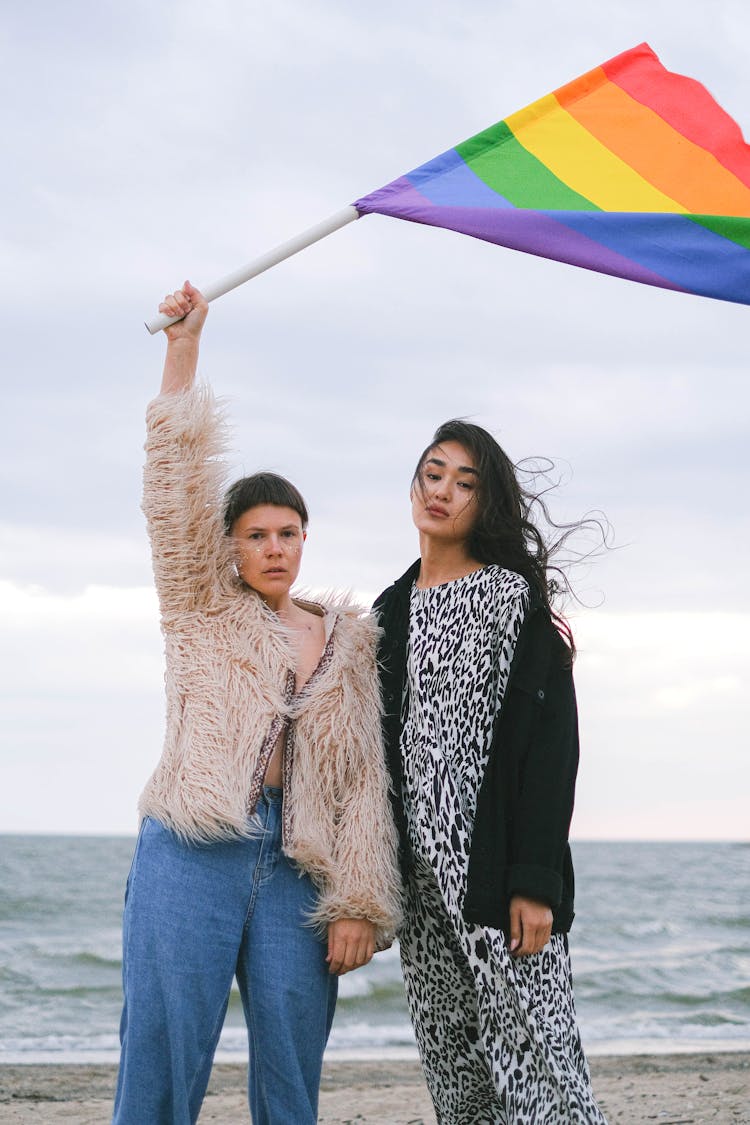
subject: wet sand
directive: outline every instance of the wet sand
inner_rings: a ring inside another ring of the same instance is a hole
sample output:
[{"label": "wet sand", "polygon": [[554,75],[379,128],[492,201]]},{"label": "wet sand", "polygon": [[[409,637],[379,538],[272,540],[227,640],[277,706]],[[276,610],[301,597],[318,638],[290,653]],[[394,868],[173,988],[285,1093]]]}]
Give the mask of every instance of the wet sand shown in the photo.
[{"label": "wet sand", "polygon": [[[704,1125],[750,1125],[750,1053],[728,1053],[593,1057],[591,1066],[594,1089],[611,1125]],[[325,1064],[319,1115],[319,1125],[435,1125],[435,1118],[417,1061],[332,1061]],[[34,1123],[69,1122],[78,1125],[101,1125],[109,1120],[115,1075],[113,1066],[51,1065],[0,1066],[0,1123]],[[238,1064],[216,1064],[199,1125],[237,1125],[250,1122],[244,1091],[245,1069]]]}]

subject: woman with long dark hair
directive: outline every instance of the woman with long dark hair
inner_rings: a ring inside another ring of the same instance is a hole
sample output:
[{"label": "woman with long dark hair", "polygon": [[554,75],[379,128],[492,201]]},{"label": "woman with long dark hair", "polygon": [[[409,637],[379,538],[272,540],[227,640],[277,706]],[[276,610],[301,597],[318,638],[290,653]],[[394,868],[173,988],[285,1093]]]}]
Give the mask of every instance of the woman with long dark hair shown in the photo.
[{"label": "woman with long dark hair", "polygon": [[425,1073],[440,1125],[602,1125],[604,1118],[595,1101],[575,1018],[566,934],[573,919],[573,871],[568,840],[578,759],[577,712],[572,678],[573,644],[570,629],[550,605],[550,548],[535,519],[536,503],[545,515],[545,501],[526,492],[511,461],[488,432],[471,423],[452,421],[440,427],[419,460],[411,489],[413,519],[419,533],[420,559],[375,602],[383,632],[380,651],[387,745],[406,894],[405,920],[400,939],[406,991]]}]

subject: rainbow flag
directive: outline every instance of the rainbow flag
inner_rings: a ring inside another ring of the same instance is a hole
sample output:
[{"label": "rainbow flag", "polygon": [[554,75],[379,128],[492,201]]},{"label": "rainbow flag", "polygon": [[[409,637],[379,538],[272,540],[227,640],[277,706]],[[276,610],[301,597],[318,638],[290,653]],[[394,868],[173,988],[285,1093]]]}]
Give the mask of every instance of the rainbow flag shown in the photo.
[{"label": "rainbow flag", "polygon": [[750,151],[737,124],[697,81],[667,71],[647,44],[640,44],[353,204],[360,214],[378,213],[449,229],[504,246],[651,285],[741,303],[750,303]]}]

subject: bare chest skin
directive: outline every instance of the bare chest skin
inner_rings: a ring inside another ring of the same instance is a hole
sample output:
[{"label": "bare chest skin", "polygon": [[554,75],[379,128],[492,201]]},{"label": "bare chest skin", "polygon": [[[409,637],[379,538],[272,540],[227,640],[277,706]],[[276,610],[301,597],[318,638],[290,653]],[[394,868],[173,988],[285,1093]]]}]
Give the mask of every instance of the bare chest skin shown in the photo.
[{"label": "bare chest skin", "polygon": [[[321,658],[326,642],[325,626],[323,617],[298,608],[298,613],[291,624],[296,658],[295,671],[296,675],[295,688],[297,694],[311,677]],[[264,779],[264,785],[283,788],[283,755],[285,736],[283,732],[279,737],[269,760]]]}]

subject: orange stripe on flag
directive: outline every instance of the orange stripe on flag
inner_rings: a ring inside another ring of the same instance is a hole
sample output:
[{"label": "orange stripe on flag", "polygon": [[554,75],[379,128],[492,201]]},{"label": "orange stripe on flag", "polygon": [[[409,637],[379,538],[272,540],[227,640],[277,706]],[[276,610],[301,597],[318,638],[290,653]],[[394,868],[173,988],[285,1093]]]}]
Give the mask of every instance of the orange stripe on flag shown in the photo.
[{"label": "orange stripe on flag", "polygon": [[617,85],[600,68],[556,91],[558,101],[576,121],[652,185],[693,213],[706,215],[719,214],[750,217],[750,190],[709,152],[686,138],[650,108],[635,100]]}]

